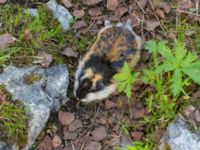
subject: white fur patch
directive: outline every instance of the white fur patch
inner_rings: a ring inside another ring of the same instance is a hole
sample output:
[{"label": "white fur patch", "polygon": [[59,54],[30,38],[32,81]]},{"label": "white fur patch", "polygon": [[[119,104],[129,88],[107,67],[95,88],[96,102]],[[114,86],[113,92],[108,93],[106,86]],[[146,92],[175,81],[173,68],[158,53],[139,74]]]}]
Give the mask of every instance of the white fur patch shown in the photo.
[{"label": "white fur patch", "polygon": [[106,86],[103,90],[96,92],[92,93],[88,93],[86,97],[86,98],[80,100],[83,102],[87,102],[85,103],[91,102],[96,100],[100,100],[104,99],[108,97],[113,93],[116,91],[117,86],[116,82],[115,84],[110,84],[112,85]]}]

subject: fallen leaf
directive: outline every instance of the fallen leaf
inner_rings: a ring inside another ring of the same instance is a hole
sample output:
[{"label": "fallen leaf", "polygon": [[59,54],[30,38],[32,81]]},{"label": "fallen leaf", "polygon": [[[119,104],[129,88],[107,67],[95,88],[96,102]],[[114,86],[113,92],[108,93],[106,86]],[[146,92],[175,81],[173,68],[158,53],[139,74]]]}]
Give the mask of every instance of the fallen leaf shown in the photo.
[{"label": "fallen leaf", "polygon": [[151,20],[147,20],[146,22],[146,26],[147,30],[152,31],[157,27],[160,26],[160,22],[159,21]]},{"label": "fallen leaf", "polygon": [[179,8],[181,9],[185,9],[186,10],[192,7],[193,5],[193,3],[189,0],[185,1],[184,1],[180,3]]},{"label": "fallen leaf", "polygon": [[164,11],[167,15],[170,11],[170,9],[171,9],[169,4],[165,2],[161,2],[157,4],[156,3],[155,8],[159,8],[163,10],[164,10]]},{"label": "fallen leaf", "polygon": [[77,138],[78,134],[77,132],[71,132],[67,130],[68,131],[64,131],[64,139],[67,140],[73,140]]},{"label": "fallen leaf", "polygon": [[73,29],[77,29],[76,30],[87,26],[87,23],[84,21],[77,21],[72,27]]},{"label": "fallen leaf", "polygon": [[145,8],[147,4],[147,0],[140,0],[137,2],[139,6],[143,9]]},{"label": "fallen leaf", "polygon": [[93,16],[98,16],[102,15],[102,11],[101,8],[97,7],[98,8],[90,8],[88,12],[89,15],[95,17]]},{"label": "fallen leaf", "polygon": [[38,150],[53,150],[53,147],[51,142],[51,138],[50,137],[46,135],[42,141],[37,147]]},{"label": "fallen leaf", "polygon": [[0,0],[0,4],[3,4],[7,2],[7,0]]},{"label": "fallen leaf", "polygon": [[196,110],[195,113],[195,120],[199,122],[200,122],[200,111],[198,110]]},{"label": "fallen leaf", "polygon": [[71,48],[65,48],[64,51],[61,52],[62,54],[66,56],[71,57],[77,58],[78,57],[78,53],[76,52]]},{"label": "fallen leaf", "polygon": [[85,15],[85,11],[83,10],[75,10],[74,9],[73,14],[76,18],[81,18]]},{"label": "fallen leaf", "polygon": [[102,139],[106,138],[107,134],[105,127],[98,127],[100,128],[96,128],[92,133],[92,140],[99,141],[104,140]]},{"label": "fallen leaf", "polygon": [[44,52],[41,52],[37,55],[39,56],[34,57],[36,58],[36,61],[35,59],[33,63],[37,64],[41,64],[42,67],[47,67],[51,64],[52,60],[52,55],[50,54],[48,54]]},{"label": "fallen leaf", "polygon": [[145,113],[145,109],[143,108],[139,110],[135,109],[133,111],[133,117],[134,119],[138,119],[143,117]]},{"label": "fallen leaf", "polygon": [[62,0],[63,5],[67,8],[69,8],[73,6],[72,2],[70,1],[72,0]]},{"label": "fallen leaf", "polygon": [[106,109],[109,109],[114,108],[118,105],[117,104],[109,100],[106,100],[105,103]]},{"label": "fallen leaf", "polygon": [[114,10],[112,11],[116,10],[116,9],[119,4],[118,0],[107,0],[107,9],[110,10]]},{"label": "fallen leaf", "polygon": [[55,148],[59,147],[62,143],[62,139],[59,137],[61,136],[55,135],[52,140],[52,146]]},{"label": "fallen leaf", "polygon": [[104,116],[102,116],[98,121],[99,124],[103,125],[107,123],[107,118]]},{"label": "fallen leaf", "polygon": [[189,117],[191,113],[195,111],[195,107],[191,105],[190,105],[188,106],[184,109],[184,111],[185,115]]},{"label": "fallen leaf", "polygon": [[58,113],[58,118],[62,125],[68,125],[72,123],[75,119],[75,115],[73,113],[60,111]]},{"label": "fallen leaf", "polygon": [[97,4],[103,1],[104,0],[82,0],[83,4],[86,5],[90,6],[93,5]]},{"label": "fallen leaf", "polygon": [[144,132],[135,131],[131,133],[131,136],[133,140],[138,141],[142,139],[143,133]]},{"label": "fallen leaf", "polygon": [[86,145],[84,149],[85,150],[101,150],[101,146],[102,147],[100,142],[92,141],[88,141],[90,142],[86,143]]},{"label": "fallen leaf", "polygon": [[74,131],[80,128],[82,128],[83,124],[82,126],[82,121],[81,121],[78,119],[77,119],[71,123],[68,128],[69,131]]},{"label": "fallen leaf", "polygon": [[169,32],[167,36],[169,36],[167,37],[173,40],[176,39],[176,33],[174,32]]},{"label": "fallen leaf", "polygon": [[126,7],[121,7],[116,10],[116,15],[120,17],[124,15],[124,14],[128,12],[128,8]]},{"label": "fallen leaf", "polygon": [[165,16],[164,12],[160,9],[156,9],[156,13],[160,18],[164,19],[165,17]]},{"label": "fallen leaf", "polygon": [[33,36],[29,29],[25,29],[24,34],[25,39],[28,40],[32,39]]},{"label": "fallen leaf", "polygon": [[2,35],[0,35],[0,49],[4,49],[5,48],[10,44],[12,44],[15,40],[16,42],[16,38],[11,35],[12,34],[6,33]]},{"label": "fallen leaf", "polygon": [[126,147],[130,145],[132,145],[132,140],[128,137],[124,135],[121,136],[120,145],[122,147]]},{"label": "fallen leaf", "polygon": [[0,104],[7,105],[11,104],[10,103],[6,94],[0,91]]}]

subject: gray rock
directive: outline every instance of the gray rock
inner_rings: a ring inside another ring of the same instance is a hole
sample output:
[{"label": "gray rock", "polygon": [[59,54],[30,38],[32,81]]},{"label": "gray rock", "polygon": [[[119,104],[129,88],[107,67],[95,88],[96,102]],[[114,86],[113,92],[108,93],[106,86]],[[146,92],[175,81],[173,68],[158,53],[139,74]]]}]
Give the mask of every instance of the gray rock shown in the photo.
[{"label": "gray rock", "polygon": [[[28,140],[27,144],[23,150],[29,150],[32,145],[37,137],[45,126],[48,119],[51,111],[57,111],[63,103],[64,104],[68,100],[67,96],[68,80],[68,73],[66,65],[59,65],[46,69],[42,68],[38,66],[34,66],[25,68],[19,68],[12,66],[8,66],[0,76],[0,84],[4,84],[6,88],[13,96],[14,100],[18,99],[24,103],[27,106],[28,110],[27,114],[31,116],[29,122],[28,121],[29,126],[28,133]],[[32,83],[27,84],[26,78],[31,76],[36,75],[40,78]],[[0,144],[0,150],[3,145]]]},{"label": "gray rock", "polygon": [[66,8],[58,4],[57,4],[55,0],[50,0],[47,4],[48,8],[53,12],[53,16],[59,21],[61,25],[63,30],[66,31],[69,29],[69,26],[72,21],[73,17],[72,16]]},{"label": "gray rock", "polygon": [[15,145],[5,144],[7,143],[0,142],[0,150],[19,150]]},{"label": "gray rock", "polygon": [[169,146],[170,146],[170,150],[200,150],[200,138],[198,133],[190,130],[186,122],[183,121],[183,119],[179,118],[176,120],[171,124],[169,126],[167,129],[166,133],[164,135],[161,140],[161,144],[159,147],[160,150],[165,150],[165,148],[164,148],[166,144]]},{"label": "gray rock", "polygon": [[38,14],[37,9],[33,8],[29,8],[29,9],[24,10],[24,12],[31,15],[32,16],[36,16]]}]

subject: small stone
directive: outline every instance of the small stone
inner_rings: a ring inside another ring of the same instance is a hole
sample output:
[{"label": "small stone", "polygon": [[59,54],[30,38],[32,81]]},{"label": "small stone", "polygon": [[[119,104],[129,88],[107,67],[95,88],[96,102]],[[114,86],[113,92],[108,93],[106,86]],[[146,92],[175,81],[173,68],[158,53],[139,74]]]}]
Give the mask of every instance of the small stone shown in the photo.
[{"label": "small stone", "polygon": [[59,147],[62,143],[62,141],[60,137],[61,136],[55,135],[52,140],[52,146],[55,148]]}]

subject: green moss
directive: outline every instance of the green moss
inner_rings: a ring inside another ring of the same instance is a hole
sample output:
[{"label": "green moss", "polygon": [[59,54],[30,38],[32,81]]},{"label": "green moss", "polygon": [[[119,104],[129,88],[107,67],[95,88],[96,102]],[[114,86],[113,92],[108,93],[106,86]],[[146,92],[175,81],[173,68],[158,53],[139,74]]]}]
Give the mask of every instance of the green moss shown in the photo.
[{"label": "green moss", "polygon": [[8,104],[2,103],[2,98],[0,101],[0,141],[1,141],[13,144],[14,143],[18,145],[21,148],[26,144],[27,140],[27,120],[28,118],[26,114],[25,106],[21,103],[18,101],[13,102],[12,100],[12,96],[8,93],[4,87],[4,86],[1,85],[0,92],[1,97],[4,97],[8,102]]},{"label": "green moss", "polygon": [[27,75],[24,79],[24,82],[29,85],[30,85],[37,81],[41,80],[42,76],[38,74],[29,74],[31,75]]}]

